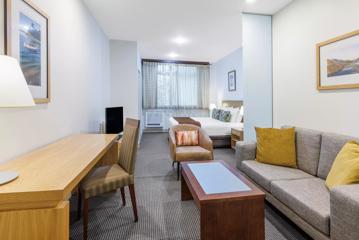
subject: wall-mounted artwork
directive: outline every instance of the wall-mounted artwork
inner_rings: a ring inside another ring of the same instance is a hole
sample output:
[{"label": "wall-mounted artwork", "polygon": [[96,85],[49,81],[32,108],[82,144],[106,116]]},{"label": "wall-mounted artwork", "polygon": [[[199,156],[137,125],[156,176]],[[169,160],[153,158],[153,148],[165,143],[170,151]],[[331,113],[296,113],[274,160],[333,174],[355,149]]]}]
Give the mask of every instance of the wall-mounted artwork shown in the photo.
[{"label": "wall-mounted artwork", "polygon": [[351,33],[317,44],[317,86],[318,90],[344,89],[359,88],[359,30]]},{"label": "wall-mounted artwork", "polygon": [[236,71],[234,70],[229,72],[228,73],[228,91],[236,91]]},{"label": "wall-mounted artwork", "polygon": [[43,12],[28,0],[6,0],[6,13],[6,54],[14,57],[18,59],[28,85],[36,103],[46,103],[50,102],[50,74],[49,51],[49,17]]}]

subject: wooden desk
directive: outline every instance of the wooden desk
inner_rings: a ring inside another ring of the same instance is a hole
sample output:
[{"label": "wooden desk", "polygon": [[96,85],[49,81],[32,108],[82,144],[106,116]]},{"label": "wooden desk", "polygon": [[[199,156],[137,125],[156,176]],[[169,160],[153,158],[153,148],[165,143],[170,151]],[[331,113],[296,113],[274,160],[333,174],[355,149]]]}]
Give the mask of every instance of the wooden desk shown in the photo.
[{"label": "wooden desk", "polygon": [[68,199],[72,191],[91,170],[96,164],[110,164],[117,161],[118,147],[116,143],[117,135],[111,134],[107,135],[103,134],[79,134],[67,137],[16,159],[0,165],[0,171],[5,170],[13,170],[18,171],[20,176],[11,183],[4,185],[0,185],[0,232],[2,240],[8,239],[15,240],[19,239],[36,240],[46,239],[57,240],[69,240],[69,203]]}]

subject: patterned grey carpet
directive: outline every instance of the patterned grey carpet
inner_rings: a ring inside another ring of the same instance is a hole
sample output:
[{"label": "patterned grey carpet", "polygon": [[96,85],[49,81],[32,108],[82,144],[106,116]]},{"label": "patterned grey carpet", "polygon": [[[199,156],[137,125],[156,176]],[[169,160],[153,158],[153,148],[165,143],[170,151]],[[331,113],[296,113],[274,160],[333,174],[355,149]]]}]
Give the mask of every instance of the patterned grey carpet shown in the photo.
[{"label": "patterned grey carpet", "polygon": [[[169,160],[169,155],[166,134],[153,133],[149,134],[144,134],[138,156],[136,166],[136,178],[135,183],[139,216],[138,224],[133,222],[133,214],[128,189],[126,189],[126,195],[127,205],[123,207],[119,192],[109,194],[99,197],[90,200],[89,223],[89,239],[97,239],[102,240],[107,239],[152,240],[195,240],[199,239],[199,211],[192,201],[180,202],[180,182],[176,181],[176,175]],[[266,209],[266,217],[265,224],[266,240],[299,240],[310,239],[307,236],[294,226],[273,208],[267,204]],[[82,239],[82,220],[78,221],[74,221],[76,200],[74,197],[71,201],[72,210],[71,239]],[[233,165],[235,164],[234,151],[230,149],[219,149],[215,151],[215,158],[223,160]]]}]

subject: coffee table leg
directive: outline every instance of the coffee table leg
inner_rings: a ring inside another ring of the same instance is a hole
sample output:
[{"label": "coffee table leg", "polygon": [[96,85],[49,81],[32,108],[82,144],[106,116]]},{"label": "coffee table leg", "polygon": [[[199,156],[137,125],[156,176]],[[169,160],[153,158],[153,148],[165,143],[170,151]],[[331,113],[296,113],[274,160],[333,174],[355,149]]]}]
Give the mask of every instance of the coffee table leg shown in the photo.
[{"label": "coffee table leg", "polygon": [[184,177],[183,176],[182,174],[181,179],[181,201],[183,201],[192,200],[193,198],[191,193],[186,182]]}]

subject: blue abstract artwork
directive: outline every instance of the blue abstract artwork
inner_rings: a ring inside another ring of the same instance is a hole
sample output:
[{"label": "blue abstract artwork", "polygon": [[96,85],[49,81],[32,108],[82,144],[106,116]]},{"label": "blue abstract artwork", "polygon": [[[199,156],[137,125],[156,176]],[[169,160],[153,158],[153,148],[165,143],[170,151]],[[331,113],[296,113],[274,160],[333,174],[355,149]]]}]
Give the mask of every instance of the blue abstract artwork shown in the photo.
[{"label": "blue abstract artwork", "polygon": [[19,39],[20,43],[20,64],[26,80],[28,85],[35,86],[41,86],[41,29],[40,24],[24,14],[20,12],[19,31],[20,35]]}]

